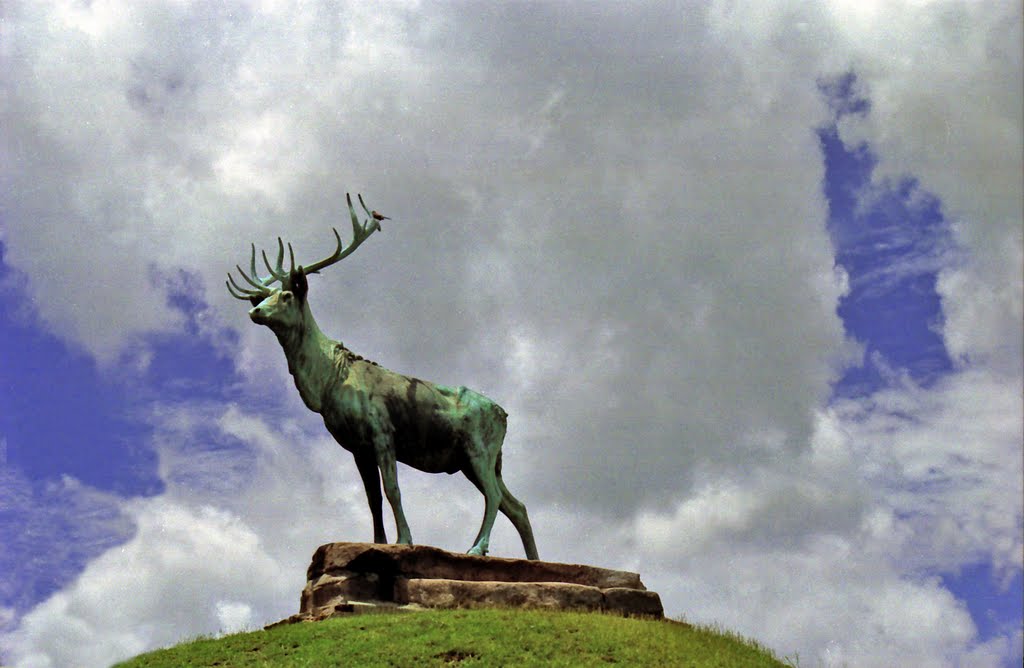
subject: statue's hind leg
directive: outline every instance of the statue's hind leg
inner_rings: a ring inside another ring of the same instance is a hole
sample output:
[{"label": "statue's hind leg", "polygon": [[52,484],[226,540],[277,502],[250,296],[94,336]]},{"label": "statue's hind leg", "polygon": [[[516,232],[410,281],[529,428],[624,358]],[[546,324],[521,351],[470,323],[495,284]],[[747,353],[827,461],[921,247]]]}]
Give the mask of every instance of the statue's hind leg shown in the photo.
[{"label": "statue's hind leg", "polygon": [[466,475],[475,484],[485,497],[485,510],[482,524],[474,543],[468,554],[472,555],[483,556],[487,554],[489,546],[489,539],[493,524],[502,501],[502,492],[495,475],[494,462],[485,452],[469,458],[471,471],[465,471]]},{"label": "statue's hind leg", "polygon": [[496,479],[502,495],[500,510],[512,522],[520,536],[528,559],[537,560],[539,557],[525,505],[511,494],[503,482],[499,472],[496,472]]},{"label": "statue's hind leg", "polygon": [[[539,558],[527,512],[525,505],[517,499],[509,492],[500,475],[500,457],[493,473],[497,488],[501,495],[499,509],[514,525],[522,540],[528,559],[535,559]],[[464,472],[466,476],[486,498],[483,484],[473,468],[467,468]],[[474,543],[474,548],[470,550],[470,554],[482,554],[474,551],[478,546],[482,535],[478,534],[477,539]],[[489,542],[490,529],[486,535]],[[487,549],[486,543],[482,548]]]}]

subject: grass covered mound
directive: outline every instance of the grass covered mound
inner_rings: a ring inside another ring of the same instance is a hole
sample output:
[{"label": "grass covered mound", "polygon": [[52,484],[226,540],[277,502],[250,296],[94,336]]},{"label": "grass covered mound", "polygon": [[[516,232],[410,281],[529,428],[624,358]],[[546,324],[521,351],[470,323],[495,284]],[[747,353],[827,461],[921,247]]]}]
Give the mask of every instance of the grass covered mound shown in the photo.
[{"label": "grass covered mound", "polygon": [[573,666],[603,665],[705,667],[768,667],[785,666],[766,649],[733,635],[676,622],[624,618],[608,614],[531,610],[483,609],[475,610],[436,610],[333,618],[322,622],[294,624],[214,639],[202,639],[135,657],[116,668],[254,667],[383,666]]}]

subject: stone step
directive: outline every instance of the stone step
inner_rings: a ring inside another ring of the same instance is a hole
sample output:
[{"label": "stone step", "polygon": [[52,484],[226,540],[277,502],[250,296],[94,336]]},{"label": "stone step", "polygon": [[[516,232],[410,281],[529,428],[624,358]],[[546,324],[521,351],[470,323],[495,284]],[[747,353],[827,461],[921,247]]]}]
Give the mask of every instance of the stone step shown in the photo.
[{"label": "stone step", "polygon": [[624,588],[646,590],[638,574],[591,566],[534,560],[481,557],[449,552],[435,547],[362,543],[332,543],[318,547],[307,573],[307,580],[312,581],[325,574],[364,572],[424,579],[447,579],[464,581],[507,582],[555,582],[576,584],[601,588]]},{"label": "stone step", "polygon": [[468,608],[483,607],[536,608],[566,610],[609,611],[627,615],[664,616],[659,594],[643,590],[616,587],[603,589],[579,584],[548,582],[492,582],[433,579],[397,578],[395,585],[395,602],[401,604],[415,604],[432,608]]}]

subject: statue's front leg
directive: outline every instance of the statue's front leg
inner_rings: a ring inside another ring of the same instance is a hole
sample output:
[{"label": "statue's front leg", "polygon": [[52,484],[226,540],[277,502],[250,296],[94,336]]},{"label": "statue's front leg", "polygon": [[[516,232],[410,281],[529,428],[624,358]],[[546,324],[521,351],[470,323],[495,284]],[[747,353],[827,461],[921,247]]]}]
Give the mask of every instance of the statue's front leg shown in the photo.
[{"label": "statue's front leg", "polygon": [[397,479],[397,466],[393,447],[377,447],[377,464],[379,468],[385,494],[392,508],[398,533],[397,543],[412,545],[411,532],[402,508],[401,495]]},{"label": "statue's front leg", "polygon": [[356,464],[363,483],[372,517],[374,536],[374,542],[384,544],[388,543],[383,520],[381,484],[376,458],[371,454],[367,453],[362,455],[355,455]]}]

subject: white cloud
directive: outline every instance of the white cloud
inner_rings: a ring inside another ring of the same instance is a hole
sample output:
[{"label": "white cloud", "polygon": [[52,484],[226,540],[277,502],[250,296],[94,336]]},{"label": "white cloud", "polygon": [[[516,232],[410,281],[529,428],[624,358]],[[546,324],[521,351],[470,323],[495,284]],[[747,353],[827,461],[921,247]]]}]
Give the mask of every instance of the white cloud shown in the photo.
[{"label": "white cloud", "polygon": [[[283,424],[283,431],[271,431],[258,417],[242,415],[231,407],[218,409],[181,407],[160,409],[154,416],[156,444],[161,454],[161,473],[168,485],[164,495],[127,502],[122,509],[136,527],[133,537],[90,562],[76,580],[25,615],[16,630],[3,639],[18,666],[100,666],[198,634],[237,631],[279,619],[295,612],[307,562],[324,527],[318,516],[329,480],[322,461],[304,459],[305,452],[288,446],[299,434],[293,425]],[[231,439],[241,435],[247,437],[245,446]],[[328,448],[314,449],[327,457]]]},{"label": "white cloud", "polygon": [[[680,13],[658,6],[496,4],[473,9],[240,4],[221,10],[202,3],[74,6],[29,3],[14,8],[4,27],[11,65],[4,77],[6,153],[4,258],[20,273],[41,317],[68,340],[109,362],[153,331],[178,331],[182,319],[164,304],[168,275],[187,270],[197,297],[210,303],[201,334],[215,344],[225,322],[242,335],[233,357],[254,391],[240,393],[238,406],[158,407],[153,415],[166,495],[128,505],[136,537],[92,562],[76,583],[27,614],[15,636],[20,657],[59,662],[84,637],[96,663],[188,635],[262,623],[294,612],[307,558],[320,541],[369,538],[369,518],[354,465],[298,402],[276,342],[223,289],[223,272],[280,234],[293,242],[300,261],[330,251],[330,225],[345,227],[344,192],[358,190],[396,219],[340,268],[311,282],[311,302],[323,330],[391,368],[450,384],[465,383],[499,400],[511,414],[504,469],[510,487],[530,508],[542,557],[640,569],[674,614],[715,621],[826,663],[944,665],[1012,652],[1017,638],[978,644],[967,612],[928,572],[987,557],[1009,571],[1020,566],[1019,438],[1021,292],[1019,86],[1020,9],[1014,4],[714,3]],[[841,128],[846,141],[870,140],[882,160],[879,175],[916,174],[958,220],[965,261],[939,274],[947,345],[960,362],[957,374],[934,389],[896,388],[861,402],[822,409],[838,367],[850,354],[834,307],[847,282],[833,267],[815,128],[828,117],[815,82],[853,67],[872,100],[872,113]],[[479,521],[480,497],[465,480],[402,471],[402,484],[415,538],[451,549],[466,549]],[[520,554],[514,530],[499,521],[494,553]],[[121,614],[117,605],[129,585],[143,594]],[[190,583],[177,597],[167,593],[183,577]]]},{"label": "white cloud", "polygon": [[999,1],[984,4],[971,2],[927,3],[879,3],[877,17],[867,25],[837,22],[850,44],[856,70],[871,101],[871,113],[862,119],[849,118],[843,129],[848,140],[868,139],[880,157],[878,177],[916,175],[927,189],[939,194],[952,217],[971,219],[966,230],[972,246],[982,246],[987,251],[998,248],[1003,233],[1021,219],[1022,115],[1019,90],[1008,83],[1022,79],[1020,3]]},{"label": "white cloud", "polygon": [[607,543],[629,544],[646,571],[645,582],[661,593],[669,610],[680,608],[691,621],[715,623],[756,637],[784,655],[827,666],[952,665],[998,666],[1013,659],[1019,640],[1014,628],[982,644],[964,605],[943,588],[935,573],[956,571],[957,565],[989,561],[1009,573],[1020,570],[1022,513],[1006,501],[1022,497],[1018,401],[1005,389],[967,375],[954,378],[933,393],[916,388],[888,391],[858,404],[846,403],[820,416],[811,451],[791,465],[787,476],[754,472],[741,481],[714,481],[667,512],[642,512],[632,525],[632,541],[620,534],[602,536]]},{"label": "white cloud", "polygon": [[1024,264],[1024,241],[1021,228],[1007,230],[1000,245],[990,253],[973,257],[962,266],[947,269],[939,274],[937,289],[942,298],[945,321],[943,332],[946,348],[954,359],[962,364],[982,365],[993,372],[1012,377],[1022,366],[1022,351],[1019,342],[1024,339],[1024,288],[1021,284],[1019,270]]},{"label": "white cloud", "polygon": [[224,609],[217,603],[243,593],[264,606],[280,597],[290,579],[266,553],[260,537],[236,515],[210,507],[190,508],[159,498],[130,504],[128,509],[139,530],[134,539],[91,562],[74,584],[43,602],[22,618],[18,629],[4,639],[19,666],[103,666],[151,648],[173,643],[191,635],[205,633],[223,623]]},{"label": "white cloud", "polygon": [[253,623],[253,608],[247,603],[232,601],[218,601],[215,607],[218,621],[223,632],[230,634],[252,629]]},{"label": "white cloud", "polygon": [[913,387],[880,392],[863,401],[842,403],[837,409],[864,464],[863,476],[883,496],[890,508],[904,518],[900,523],[911,532],[900,547],[901,563],[907,568],[950,572],[960,564],[991,560],[998,569],[1020,569],[1024,546],[1021,533],[1024,511],[1016,501],[1024,497],[1024,466],[1021,455],[1023,417],[1018,382],[973,369],[950,377],[928,391]]},{"label": "white cloud", "polygon": [[879,567],[857,551],[857,545],[835,537],[825,537],[809,544],[777,552],[739,550],[715,551],[698,556],[685,565],[684,575],[667,578],[664,583],[649,577],[665,597],[686,599],[694,613],[687,618],[700,622],[715,621],[738,632],[753,635],[789,658],[800,657],[801,664],[832,666],[953,665],[965,645],[969,645],[976,630],[966,610],[935,581],[906,579],[893,570]]}]

